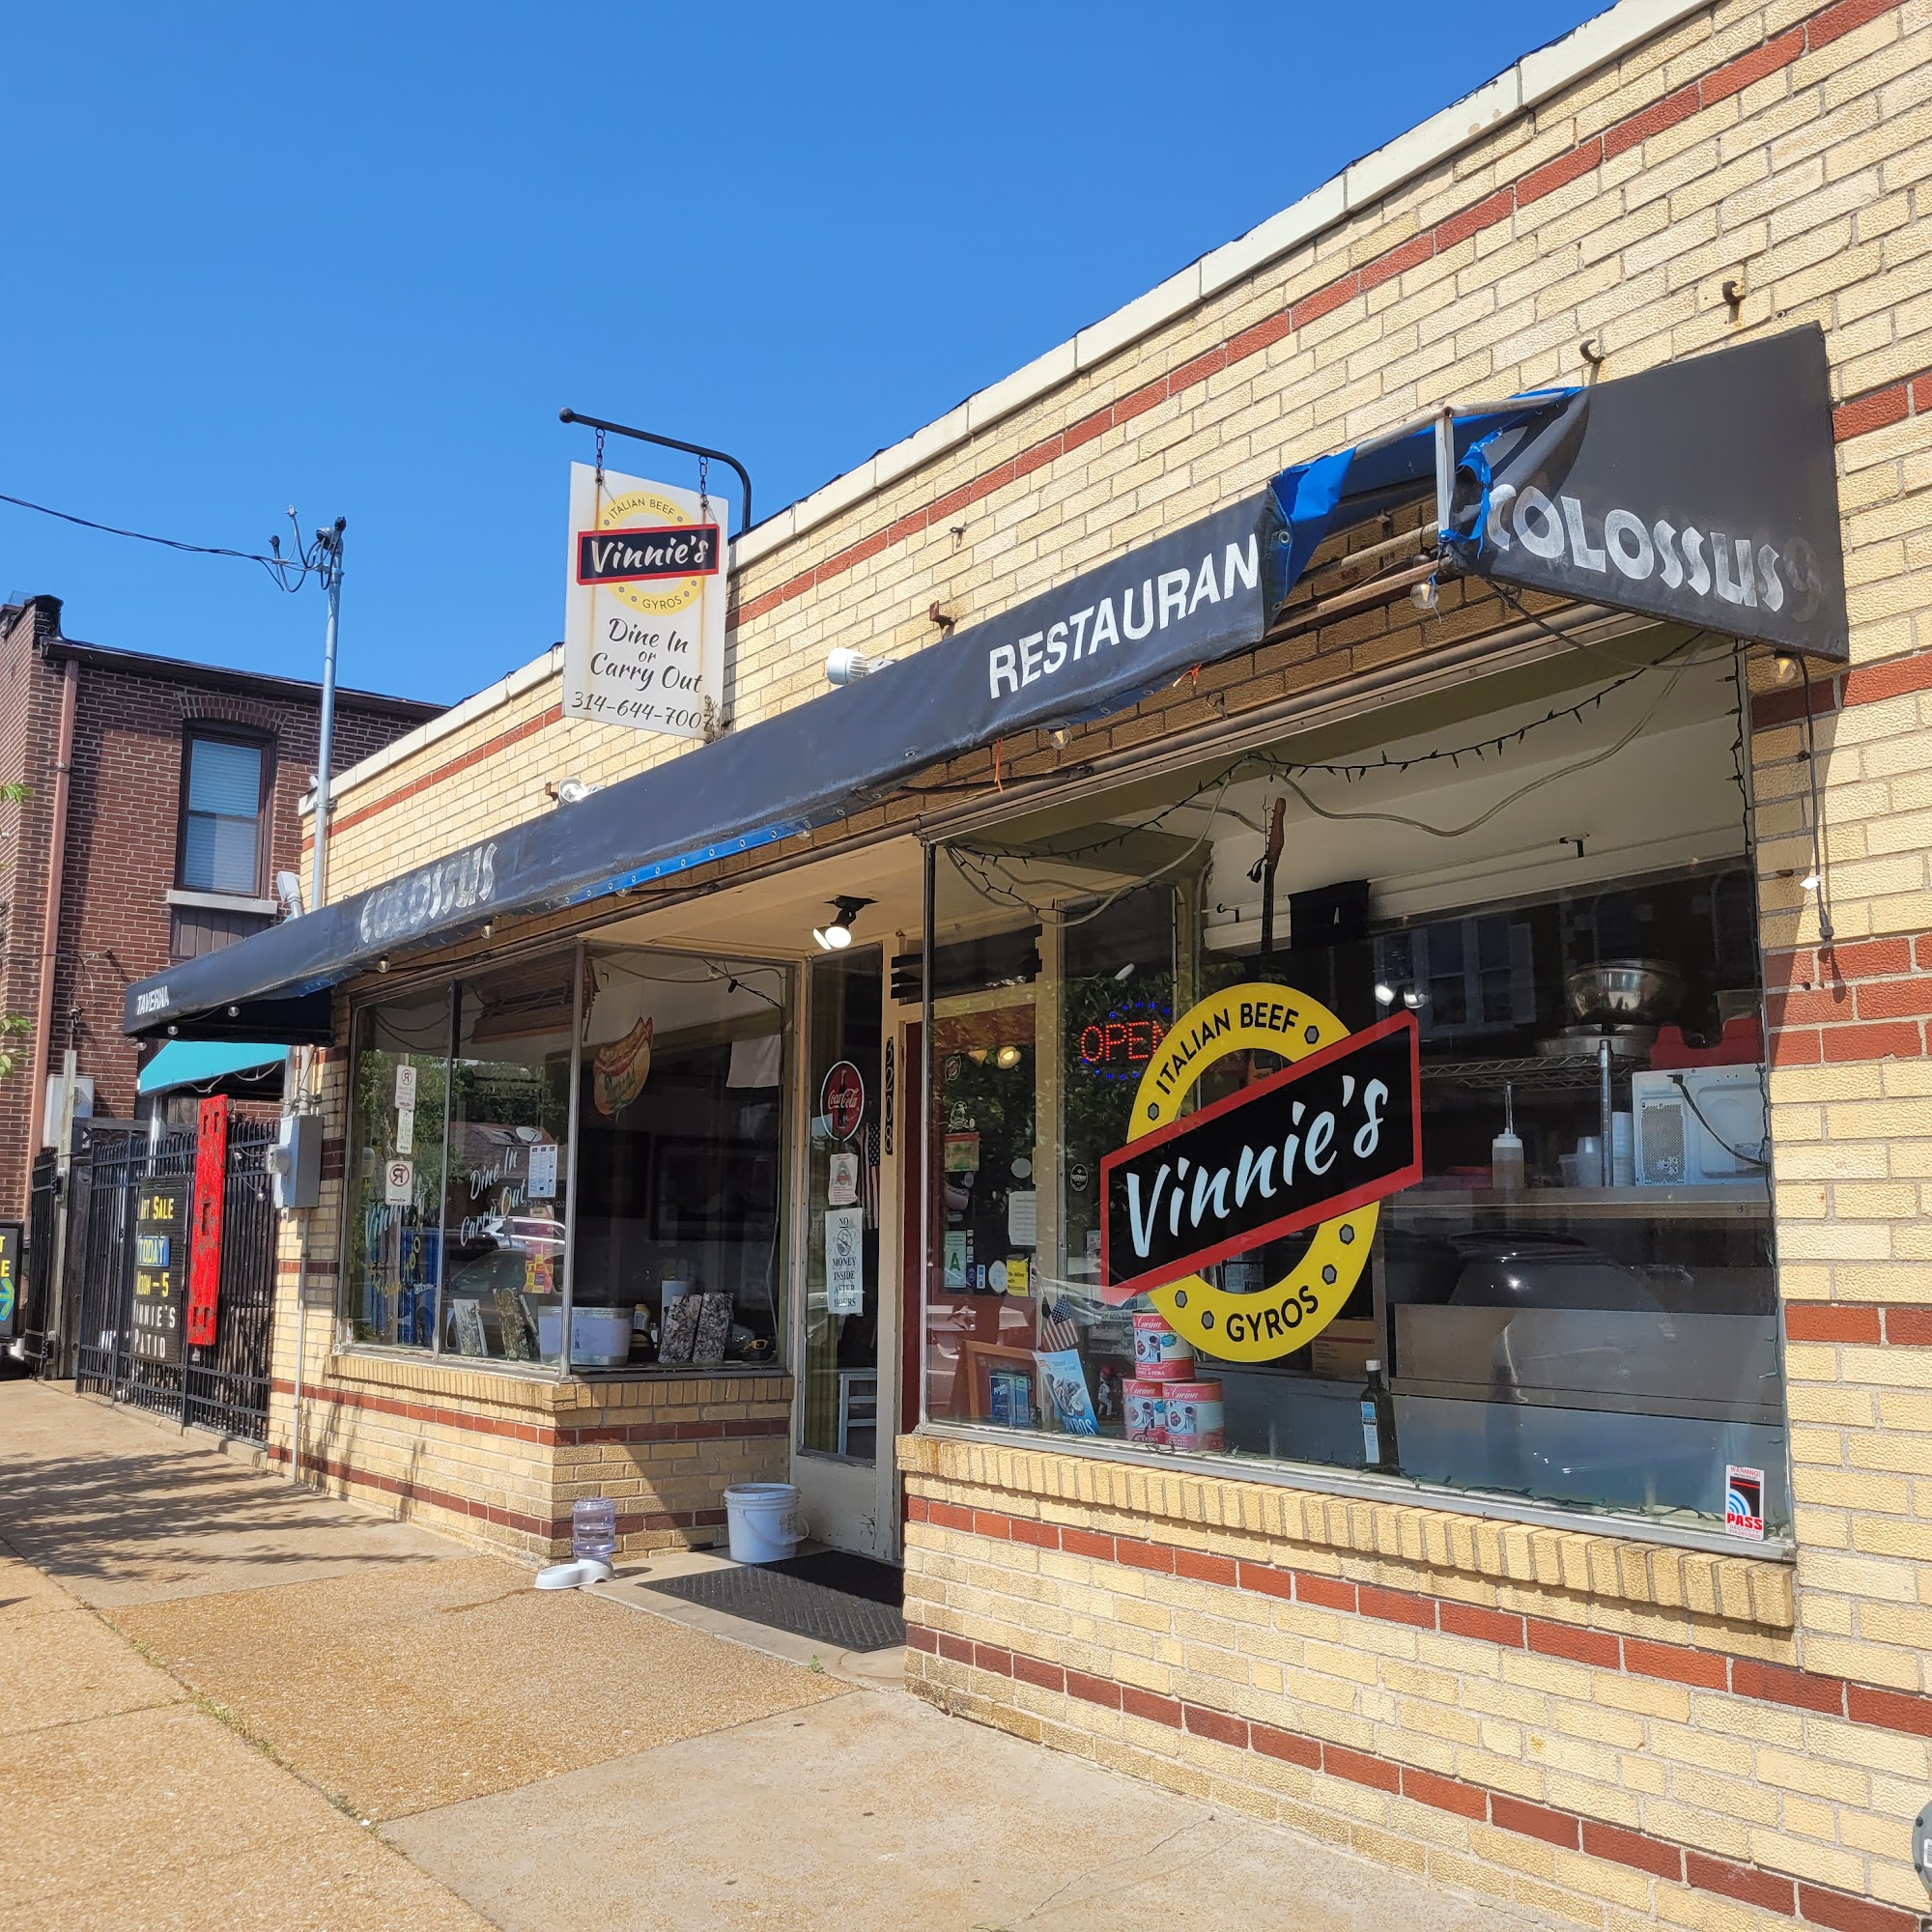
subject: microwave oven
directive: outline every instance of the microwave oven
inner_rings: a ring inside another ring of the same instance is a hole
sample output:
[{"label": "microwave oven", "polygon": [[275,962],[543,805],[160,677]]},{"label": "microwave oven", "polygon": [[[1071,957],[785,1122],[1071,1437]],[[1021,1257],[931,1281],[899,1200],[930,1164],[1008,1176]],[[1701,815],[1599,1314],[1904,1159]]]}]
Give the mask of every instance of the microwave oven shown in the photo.
[{"label": "microwave oven", "polygon": [[1640,1185],[1688,1185],[1750,1178],[1766,1172],[1767,1124],[1762,1065],[1747,1064],[1686,1068],[1678,1071],[1641,1071],[1632,1074],[1635,1181]]}]

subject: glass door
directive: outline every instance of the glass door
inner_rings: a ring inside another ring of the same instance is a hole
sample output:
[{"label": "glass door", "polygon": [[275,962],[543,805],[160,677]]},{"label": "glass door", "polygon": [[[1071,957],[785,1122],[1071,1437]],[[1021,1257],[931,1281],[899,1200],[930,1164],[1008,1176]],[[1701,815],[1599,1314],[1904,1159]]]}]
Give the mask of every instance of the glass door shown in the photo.
[{"label": "glass door", "polygon": [[812,1538],[835,1547],[885,1558],[897,1540],[891,1511],[893,1422],[896,1409],[895,1350],[881,1346],[883,1232],[891,1194],[882,1171],[884,963],[879,948],[850,950],[813,962],[810,972],[804,1136],[805,1278],[795,1356],[799,1365],[793,1474]]}]

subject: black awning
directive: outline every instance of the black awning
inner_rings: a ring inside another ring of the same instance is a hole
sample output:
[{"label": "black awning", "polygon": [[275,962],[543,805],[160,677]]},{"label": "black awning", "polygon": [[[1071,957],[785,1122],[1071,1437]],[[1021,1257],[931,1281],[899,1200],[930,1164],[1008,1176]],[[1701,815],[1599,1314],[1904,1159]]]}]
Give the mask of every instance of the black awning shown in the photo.
[{"label": "black awning", "polygon": [[555,910],[781,839],[836,819],[923,770],[1009,734],[1103,715],[1128,706],[1191,668],[1259,642],[1287,587],[1274,502],[1265,491],[1152,542],[868,676],[401,876],[134,984],[126,995],[125,1032],[201,1037],[315,1037],[284,1027],[265,1035],[262,1002],[296,1000],[367,970],[382,956],[448,941],[495,917]]},{"label": "black awning", "polygon": [[1848,658],[1848,625],[1827,353],[1822,330],[1813,325],[1573,391],[1551,417],[1496,430],[1460,454],[1456,548],[1468,567],[1490,579],[1843,662]]}]

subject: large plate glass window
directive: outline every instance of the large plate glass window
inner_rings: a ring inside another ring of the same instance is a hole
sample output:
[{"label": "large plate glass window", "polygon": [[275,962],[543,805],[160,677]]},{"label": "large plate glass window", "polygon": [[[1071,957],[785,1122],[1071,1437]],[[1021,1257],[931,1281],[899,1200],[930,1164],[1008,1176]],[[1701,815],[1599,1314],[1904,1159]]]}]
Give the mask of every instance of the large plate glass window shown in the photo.
[{"label": "large plate glass window", "polygon": [[1647,1518],[1691,1536],[1776,1537],[1790,1523],[1773,1267],[1756,905],[1738,757],[1739,696],[1729,648],[1679,632],[1631,634],[1610,652],[1568,655],[961,838],[936,854],[926,1399],[931,1419],[1117,1440],[1143,1454],[1324,1464],[1430,1488]]}]

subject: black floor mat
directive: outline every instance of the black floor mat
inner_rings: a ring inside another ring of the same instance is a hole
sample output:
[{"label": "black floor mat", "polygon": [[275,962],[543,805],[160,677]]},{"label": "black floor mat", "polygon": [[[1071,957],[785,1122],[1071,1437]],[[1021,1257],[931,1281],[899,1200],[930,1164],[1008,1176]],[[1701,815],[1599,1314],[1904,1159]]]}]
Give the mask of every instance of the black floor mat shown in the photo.
[{"label": "black floor mat", "polygon": [[762,1567],[899,1610],[903,1602],[903,1572],[896,1566],[838,1549],[822,1549],[802,1554]]},{"label": "black floor mat", "polygon": [[660,1579],[639,1579],[642,1587],[838,1648],[859,1652],[880,1651],[905,1642],[905,1626],[898,1605],[853,1594],[786,1572],[803,1559],[792,1559],[784,1565],[728,1567]]}]

